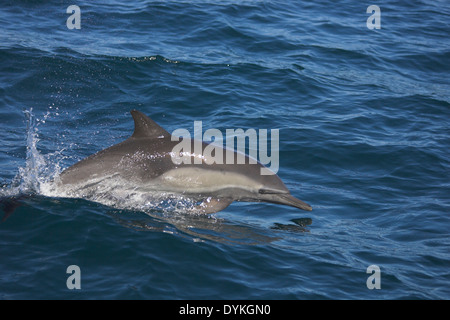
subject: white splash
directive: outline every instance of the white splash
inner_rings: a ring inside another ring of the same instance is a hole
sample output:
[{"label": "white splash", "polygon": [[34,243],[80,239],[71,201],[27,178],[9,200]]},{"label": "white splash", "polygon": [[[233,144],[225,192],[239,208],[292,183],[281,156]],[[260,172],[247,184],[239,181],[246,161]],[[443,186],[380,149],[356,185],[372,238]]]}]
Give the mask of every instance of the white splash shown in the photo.
[{"label": "white splash", "polygon": [[26,131],[26,156],[25,167],[18,167],[18,172],[9,185],[0,190],[0,196],[14,196],[24,194],[41,194],[41,186],[51,180],[54,176],[59,174],[60,170],[59,163],[54,161],[47,161],[46,158],[57,158],[56,155],[60,154],[63,150],[44,156],[37,150],[37,145],[39,141],[37,125],[31,109],[24,111],[27,126]]}]

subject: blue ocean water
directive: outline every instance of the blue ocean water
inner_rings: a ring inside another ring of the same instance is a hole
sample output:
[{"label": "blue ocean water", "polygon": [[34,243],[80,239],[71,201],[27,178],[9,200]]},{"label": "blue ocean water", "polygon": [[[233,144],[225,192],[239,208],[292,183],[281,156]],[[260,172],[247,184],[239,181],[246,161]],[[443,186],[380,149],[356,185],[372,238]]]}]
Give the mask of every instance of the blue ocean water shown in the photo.
[{"label": "blue ocean water", "polygon": [[[374,3],[354,1],[145,1],[1,1],[0,12],[0,196],[6,213],[0,225],[0,299],[450,299],[450,196],[450,80],[450,6],[448,1],[378,1]],[[85,200],[46,195],[42,187],[63,169],[93,153],[126,139],[132,133],[133,124],[129,111],[134,108],[144,112],[170,132],[180,127],[192,130],[194,121],[203,121],[203,129],[251,128],[280,129],[278,174],[295,196],[313,205],[313,212],[264,203],[234,203],[225,210],[207,217],[173,212],[166,214],[119,209]],[[366,7],[376,3],[381,11],[380,29],[368,29]],[[69,265],[78,265],[81,271],[81,290],[66,288]],[[66,27],[68,5],[80,6],[80,30]],[[367,268],[373,264],[380,268],[381,289],[369,289]]]}]

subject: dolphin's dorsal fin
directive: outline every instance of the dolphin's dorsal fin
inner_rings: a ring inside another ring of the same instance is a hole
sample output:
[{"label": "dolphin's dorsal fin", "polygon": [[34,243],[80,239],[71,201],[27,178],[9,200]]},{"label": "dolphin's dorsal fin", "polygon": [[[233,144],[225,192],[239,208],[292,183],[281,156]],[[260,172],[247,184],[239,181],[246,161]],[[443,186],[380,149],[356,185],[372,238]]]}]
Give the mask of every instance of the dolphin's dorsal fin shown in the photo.
[{"label": "dolphin's dorsal fin", "polygon": [[170,136],[170,134],[147,116],[141,112],[136,110],[133,110],[130,112],[134,120],[135,126],[134,132],[132,136],[134,138],[161,138],[165,137]]}]

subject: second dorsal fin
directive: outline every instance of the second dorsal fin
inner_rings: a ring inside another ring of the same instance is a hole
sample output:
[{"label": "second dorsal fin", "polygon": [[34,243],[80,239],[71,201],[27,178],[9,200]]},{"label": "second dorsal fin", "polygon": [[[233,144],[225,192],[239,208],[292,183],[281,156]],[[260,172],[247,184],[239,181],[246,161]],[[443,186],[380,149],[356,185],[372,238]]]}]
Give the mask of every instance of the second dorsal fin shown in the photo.
[{"label": "second dorsal fin", "polygon": [[134,132],[132,136],[134,138],[160,138],[170,136],[168,132],[147,116],[141,112],[136,110],[133,110],[130,112],[134,120],[135,127]]}]

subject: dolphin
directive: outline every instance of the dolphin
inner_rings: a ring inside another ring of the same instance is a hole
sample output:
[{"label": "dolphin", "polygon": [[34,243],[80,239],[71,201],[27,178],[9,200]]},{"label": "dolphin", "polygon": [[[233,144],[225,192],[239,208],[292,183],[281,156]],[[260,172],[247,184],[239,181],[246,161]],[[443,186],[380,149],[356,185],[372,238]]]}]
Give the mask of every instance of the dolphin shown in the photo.
[{"label": "dolphin", "polygon": [[[59,177],[59,183],[78,197],[82,197],[86,189],[96,192],[109,192],[105,187],[110,180],[121,181],[114,186],[128,185],[126,192],[157,193],[165,195],[177,195],[198,200],[200,204],[195,208],[200,213],[210,214],[223,210],[234,201],[259,202],[265,202],[290,206],[304,210],[311,211],[310,205],[292,196],[280,178],[276,175],[260,175],[262,164],[256,161],[250,162],[247,155],[244,164],[213,163],[204,158],[201,163],[179,163],[173,160],[173,150],[179,139],[172,139],[172,135],[143,113],[132,109],[131,114],[134,120],[134,132],[128,139],[85,158],[62,172]],[[189,157],[205,157],[192,152]],[[202,151],[209,144],[202,142]],[[236,160],[237,153],[233,151]],[[191,144],[195,141],[189,139]]]}]

